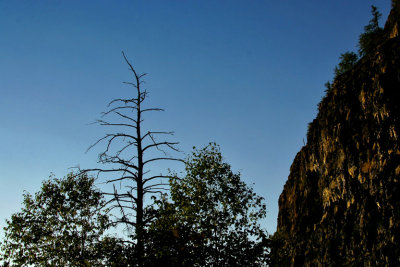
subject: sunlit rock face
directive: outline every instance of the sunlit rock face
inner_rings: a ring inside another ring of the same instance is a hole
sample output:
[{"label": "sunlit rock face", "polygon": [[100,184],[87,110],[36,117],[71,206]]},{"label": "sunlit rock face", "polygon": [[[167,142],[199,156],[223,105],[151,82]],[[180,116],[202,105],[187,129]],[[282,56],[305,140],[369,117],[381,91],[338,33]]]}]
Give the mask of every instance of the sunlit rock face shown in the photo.
[{"label": "sunlit rock face", "polygon": [[275,242],[271,253],[276,266],[400,266],[400,39],[399,34],[400,4],[395,4],[386,23],[384,36],[379,42],[376,52],[362,58],[353,69],[338,77],[324,99],[320,103],[318,115],[310,125],[307,137],[307,143],[297,154],[291,167],[290,174],[279,200],[279,211],[277,231],[273,238]]}]

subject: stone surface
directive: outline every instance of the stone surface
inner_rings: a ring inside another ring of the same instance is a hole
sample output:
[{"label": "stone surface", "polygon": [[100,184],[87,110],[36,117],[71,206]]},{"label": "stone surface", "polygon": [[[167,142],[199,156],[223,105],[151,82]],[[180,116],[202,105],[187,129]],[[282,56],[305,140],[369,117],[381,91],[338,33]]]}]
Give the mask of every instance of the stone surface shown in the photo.
[{"label": "stone surface", "polygon": [[349,71],[337,77],[332,88],[320,103],[318,115],[309,126],[306,145],[297,154],[291,167],[290,174],[279,199],[279,211],[277,231],[273,238],[272,257],[276,266],[400,266],[400,80],[400,39],[399,34],[400,4],[394,2],[393,7],[385,26],[384,35],[380,41],[375,53],[365,56]]}]

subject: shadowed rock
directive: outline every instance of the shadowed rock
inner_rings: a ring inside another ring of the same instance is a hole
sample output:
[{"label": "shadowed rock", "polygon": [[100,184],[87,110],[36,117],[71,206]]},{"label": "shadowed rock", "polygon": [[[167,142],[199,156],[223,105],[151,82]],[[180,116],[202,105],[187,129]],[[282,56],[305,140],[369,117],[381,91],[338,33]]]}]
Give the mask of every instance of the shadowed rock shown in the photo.
[{"label": "shadowed rock", "polygon": [[290,174],[279,199],[279,211],[277,231],[273,238],[274,244],[271,255],[276,266],[377,266],[400,266],[400,126],[400,39],[399,35],[400,13],[400,1],[394,1],[392,9],[375,52],[366,55],[350,70],[337,77],[332,87],[319,105],[319,113],[310,125],[307,137],[307,143],[297,154],[291,167]]}]

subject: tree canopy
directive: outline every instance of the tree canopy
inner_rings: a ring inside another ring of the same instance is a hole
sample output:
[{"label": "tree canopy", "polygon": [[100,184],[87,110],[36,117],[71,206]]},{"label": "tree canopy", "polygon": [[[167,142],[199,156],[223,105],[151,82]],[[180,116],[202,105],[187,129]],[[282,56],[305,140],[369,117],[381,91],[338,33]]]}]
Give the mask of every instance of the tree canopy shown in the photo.
[{"label": "tree canopy", "polygon": [[266,206],[262,197],[258,196],[254,191],[241,180],[239,173],[234,173],[228,163],[224,162],[219,148],[216,144],[212,143],[206,147],[195,151],[186,160],[185,174],[181,177],[176,176],[170,180],[170,199],[165,195],[158,203],[157,218],[150,227],[149,232],[150,236],[148,246],[153,257],[152,262],[159,260],[180,266],[259,266],[266,262],[267,251],[265,246],[267,238],[267,232],[261,227],[260,222],[266,215]]},{"label": "tree canopy", "polygon": [[59,179],[52,176],[47,180],[43,181],[41,190],[33,195],[27,192],[24,193],[23,208],[18,212],[13,214],[10,220],[6,220],[6,227],[4,227],[5,237],[1,247],[0,259],[18,266],[102,266],[106,262],[113,261],[112,257],[118,258],[113,251],[122,249],[117,244],[117,239],[103,235],[109,226],[109,219],[107,211],[103,209],[105,202],[100,191],[94,188],[94,178],[90,177],[85,174],[77,175],[70,173],[65,178]]}]

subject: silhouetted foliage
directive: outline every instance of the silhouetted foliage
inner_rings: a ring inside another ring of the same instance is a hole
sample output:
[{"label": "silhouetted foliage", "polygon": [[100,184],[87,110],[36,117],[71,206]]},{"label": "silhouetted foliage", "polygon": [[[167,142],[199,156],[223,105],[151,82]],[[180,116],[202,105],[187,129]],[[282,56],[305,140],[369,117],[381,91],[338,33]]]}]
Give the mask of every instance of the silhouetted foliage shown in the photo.
[{"label": "silhouetted foliage", "polygon": [[106,179],[107,183],[117,183],[119,190],[114,185],[114,191],[106,194],[111,197],[110,201],[111,205],[110,209],[116,209],[120,212],[113,224],[124,224],[128,230],[134,230],[130,236],[131,248],[139,266],[143,266],[145,229],[152,219],[152,208],[145,205],[145,196],[158,194],[167,189],[168,183],[163,182],[162,178],[170,178],[168,176],[151,172],[151,165],[166,160],[182,161],[168,155],[163,149],[178,151],[175,147],[178,143],[164,140],[158,141],[157,136],[173,135],[173,132],[155,131],[144,131],[142,124],[145,113],[153,111],[164,111],[159,108],[149,108],[143,106],[148,95],[147,91],[142,89],[144,74],[138,74],[123,52],[121,52],[133,76],[133,82],[125,82],[125,84],[132,86],[134,90],[132,98],[121,98],[113,100],[108,104],[109,110],[102,113],[102,119],[96,121],[99,125],[110,127],[114,130],[98,140],[89,149],[101,143],[105,143],[105,149],[99,156],[98,162],[108,167],[101,168],[87,169],[83,172],[97,172],[98,176],[102,174],[107,175]]},{"label": "silhouetted foliage", "polygon": [[383,30],[379,25],[379,20],[382,14],[378,11],[377,7],[376,7],[372,5],[371,8],[372,17],[370,21],[369,20],[369,24],[364,27],[364,33],[362,33],[359,37],[359,45],[358,43],[359,49],[358,51],[361,57],[372,52],[376,49],[377,45],[377,43],[383,32]]},{"label": "silhouetted foliage", "polygon": [[[339,56],[340,61],[334,69],[334,76],[333,81],[335,81],[337,77],[350,70],[354,67],[357,62],[358,62],[359,58],[371,53],[376,49],[377,43],[383,32],[383,29],[379,27],[379,21],[381,14],[373,4],[371,8],[372,17],[368,24],[364,28],[364,33],[360,34],[359,38],[358,49],[359,57],[355,52],[349,51],[343,53]],[[325,84],[326,92],[330,92],[332,89],[332,83],[329,81]]]},{"label": "silhouetted foliage", "polygon": [[354,67],[358,60],[358,57],[356,53],[349,51],[346,52],[341,54],[339,58],[340,60],[339,64],[335,68],[334,70],[335,76],[336,77],[346,72]]},{"label": "silhouetted foliage", "polygon": [[104,231],[109,227],[109,219],[106,211],[102,209],[105,203],[100,191],[94,188],[94,178],[90,177],[85,174],[77,176],[71,173],[62,179],[52,177],[43,182],[41,190],[33,195],[24,192],[23,210],[12,215],[11,220],[6,220],[7,225],[4,229],[5,238],[1,245],[2,254],[0,258],[18,266],[24,265],[43,266],[103,266],[104,263],[114,261],[112,251],[118,248],[118,240],[112,237],[105,236]]},{"label": "silhouetted foliage", "polygon": [[[348,52],[343,53],[339,56],[340,61],[336,67],[335,65],[334,72],[334,78],[333,80],[335,81],[337,77],[352,69],[358,61],[359,59],[356,53],[350,51],[346,51]],[[324,85],[326,89],[325,92],[330,92],[332,89],[333,84],[329,81],[327,81]]]},{"label": "silhouetted foliage", "polygon": [[107,236],[102,239],[102,241],[98,250],[103,258],[103,266],[111,266],[116,267],[123,266],[125,267],[134,266],[137,261],[135,258],[134,251],[131,244],[124,242],[121,239],[113,237]]},{"label": "silhouetted foliage", "polygon": [[266,217],[266,207],[262,198],[258,195],[240,179],[240,174],[232,172],[230,165],[224,162],[218,146],[213,143],[203,149],[195,150],[186,161],[185,176],[170,179],[170,200],[165,195],[162,199],[155,201],[158,205],[157,218],[150,227],[147,247],[149,254],[153,256],[152,262],[167,262],[172,266],[260,266],[267,261],[267,233],[260,225],[260,220]]},{"label": "silhouetted foliage", "polygon": [[332,85],[330,81],[327,81],[324,85],[326,89],[325,92],[328,92],[332,90]]},{"label": "silhouetted foliage", "polygon": [[269,266],[291,266],[289,257],[290,253],[286,250],[284,244],[288,241],[281,237],[280,233],[276,232],[275,234],[270,237],[268,247],[270,248],[269,261]]}]

